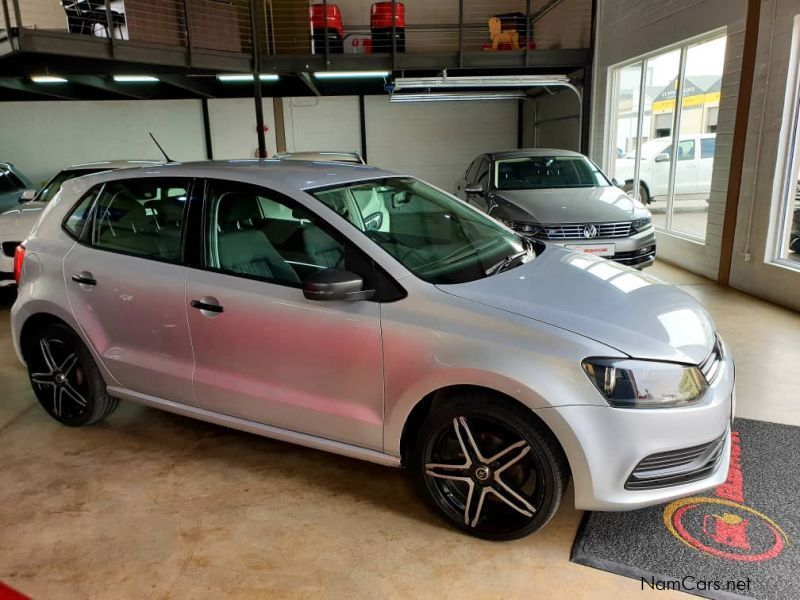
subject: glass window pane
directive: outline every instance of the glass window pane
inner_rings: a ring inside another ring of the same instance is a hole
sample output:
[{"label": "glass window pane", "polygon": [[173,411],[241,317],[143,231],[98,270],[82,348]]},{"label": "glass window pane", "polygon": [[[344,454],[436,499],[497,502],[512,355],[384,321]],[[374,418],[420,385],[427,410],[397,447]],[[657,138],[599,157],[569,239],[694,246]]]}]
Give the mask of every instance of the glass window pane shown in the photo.
[{"label": "glass window pane", "polygon": [[[716,129],[726,44],[725,36],[687,48],[686,53],[686,63],[682,94],[678,149],[671,223],[671,230],[702,239],[705,239],[716,141]],[[697,145],[700,151],[696,152]]]},{"label": "glass window pane", "polygon": [[613,117],[608,139],[612,140],[609,150],[608,172],[610,176],[614,178],[629,192],[633,189],[634,170],[638,148],[638,126],[640,91],[642,63],[637,63],[614,70],[614,95],[615,101]]},{"label": "glass window pane", "polygon": [[666,227],[666,211],[669,188],[672,148],[672,135],[676,90],[680,64],[680,49],[654,56],[645,62],[645,99],[643,109],[643,121],[641,141],[640,181],[642,189],[641,199],[649,203],[648,207],[651,211],[654,225],[658,227]]},{"label": "glass window pane", "polygon": [[96,204],[92,242],[95,247],[118,252],[173,262],[179,262],[181,254],[181,238],[183,223],[183,215],[186,203],[188,184],[182,180],[153,178],[143,178],[124,181],[110,182],[104,186]]}]

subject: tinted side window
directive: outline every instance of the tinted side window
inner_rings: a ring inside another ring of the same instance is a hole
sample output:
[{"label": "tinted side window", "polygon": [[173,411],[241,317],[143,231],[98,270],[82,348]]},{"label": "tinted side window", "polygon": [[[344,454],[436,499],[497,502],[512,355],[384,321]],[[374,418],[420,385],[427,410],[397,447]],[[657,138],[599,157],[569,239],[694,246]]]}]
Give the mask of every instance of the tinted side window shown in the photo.
[{"label": "tinted side window", "polygon": [[332,236],[322,227],[319,218],[287,198],[263,188],[235,182],[213,181],[209,185],[207,234],[209,239],[206,263],[210,268],[224,272],[252,277],[287,286],[300,287],[302,281],[310,275],[326,268],[345,268],[347,251],[344,244]]},{"label": "tinted side window", "polygon": [[5,173],[5,171],[0,171],[0,193],[10,192],[16,189],[16,188],[8,178]]},{"label": "tinted side window", "polygon": [[181,243],[184,211],[187,201],[189,183],[186,179],[145,178],[110,182],[102,187],[94,209],[91,233],[91,242],[93,246],[103,249],[172,262],[179,262],[181,257]]},{"label": "tinted side window", "polygon": [[709,158],[713,159],[715,154],[715,146],[716,138],[713,137],[701,139],[701,159]]},{"label": "tinted side window", "polygon": [[71,234],[75,238],[82,239],[85,231],[86,225],[90,220],[94,203],[103,186],[101,185],[89,191],[77,204],[69,214],[65,220],[63,225],[65,230]]}]

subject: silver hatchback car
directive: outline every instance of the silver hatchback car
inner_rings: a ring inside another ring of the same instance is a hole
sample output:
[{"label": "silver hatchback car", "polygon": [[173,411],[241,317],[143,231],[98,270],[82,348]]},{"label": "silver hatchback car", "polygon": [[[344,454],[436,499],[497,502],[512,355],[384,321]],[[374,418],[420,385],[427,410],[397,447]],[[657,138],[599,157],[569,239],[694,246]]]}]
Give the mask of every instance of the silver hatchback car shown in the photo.
[{"label": "silver hatchback car", "polygon": [[19,296],[12,309],[13,340],[41,405],[55,419],[69,426],[89,425],[111,414],[120,398],[270,437],[412,471],[428,501],[454,526],[488,539],[514,539],[543,527],[556,511],[571,473],[578,509],[625,510],[663,502],[719,485],[727,476],[734,389],[734,362],[705,310],[689,294],[622,265],[525,238],[450,195],[416,179],[365,166],[268,160],[173,165],[91,175],[68,181],[16,255]]}]

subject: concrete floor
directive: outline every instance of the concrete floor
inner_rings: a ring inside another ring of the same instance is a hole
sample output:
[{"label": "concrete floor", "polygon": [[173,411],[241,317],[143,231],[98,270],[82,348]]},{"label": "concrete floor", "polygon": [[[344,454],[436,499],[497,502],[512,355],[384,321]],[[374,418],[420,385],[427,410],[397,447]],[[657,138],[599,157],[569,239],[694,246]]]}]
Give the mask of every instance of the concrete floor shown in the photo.
[{"label": "concrete floor", "polygon": [[[0,306],[0,579],[35,598],[396,598],[641,598],[640,582],[569,563],[569,552],[581,516],[568,497],[552,523],[540,533],[513,543],[489,543],[467,537],[443,525],[416,497],[402,472],[268,440],[127,403],[105,423],[80,430],[56,425],[36,404],[24,371],[10,350],[7,298]],[[800,316],[661,263],[650,271],[683,287],[706,303],[736,355],[740,416],[800,425],[800,396],[796,393],[800,360]]]}]

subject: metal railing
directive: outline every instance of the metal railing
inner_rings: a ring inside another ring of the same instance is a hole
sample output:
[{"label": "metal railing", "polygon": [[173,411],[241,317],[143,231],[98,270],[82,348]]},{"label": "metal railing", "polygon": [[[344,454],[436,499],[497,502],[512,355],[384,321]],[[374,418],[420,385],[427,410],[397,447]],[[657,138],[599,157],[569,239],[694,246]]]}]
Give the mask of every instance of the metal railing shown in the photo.
[{"label": "metal railing", "polygon": [[302,55],[324,55],[326,60],[338,54],[354,55],[447,53],[460,55],[481,52],[526,54],[545,49],[589,48],[591,38],[592,0],[418,0],[365,3],[359,0],[96,0],[1,0],[0,27],[19,36],[31,30],[58,32],[142,43],[252,55],[256,48],[264,56]]}]

